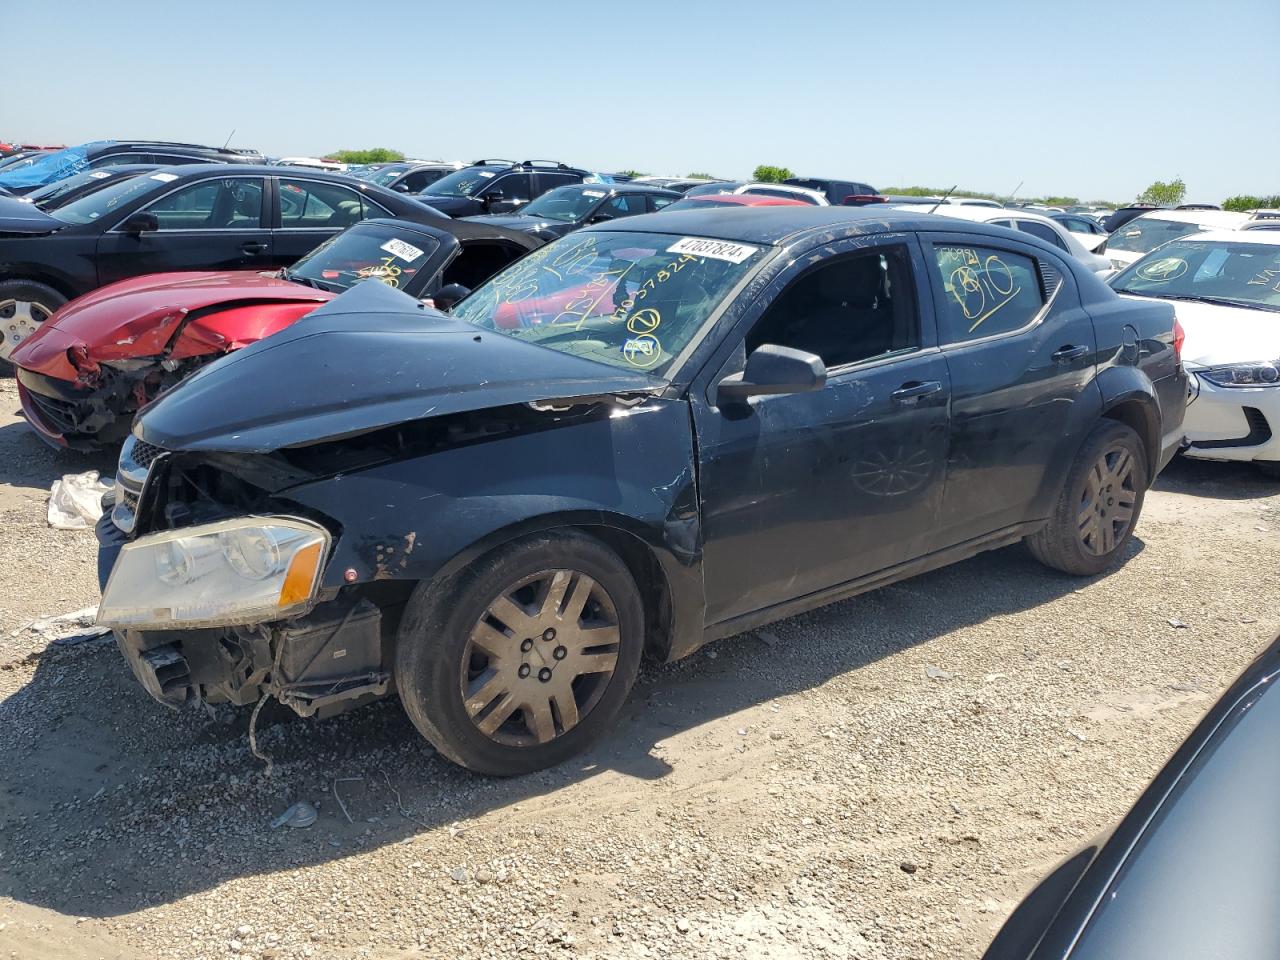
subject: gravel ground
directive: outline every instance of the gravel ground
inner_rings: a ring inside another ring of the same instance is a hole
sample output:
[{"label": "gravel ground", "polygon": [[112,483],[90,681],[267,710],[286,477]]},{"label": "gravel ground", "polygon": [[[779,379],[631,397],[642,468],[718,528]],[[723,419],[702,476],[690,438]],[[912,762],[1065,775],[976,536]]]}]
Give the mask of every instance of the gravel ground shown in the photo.
[{"label": "gravel ground", "polygon": [[[18,422],[12,380],[0,382],[0,560],[0,770],[0,958],[345,958],[569,956],[623,958],[978,957],[1010,909],[1042,874],[1122,813],[1215,696],[1277,629],[1280,577],[1259,548],[1280,524],[1280,487],[1241,467],[1177,462],[1151,494],[1127,563],[1107,577],[1080,581],[1046,572],[1015,547],[720,643],[677,665],[646,668],[619,729],[580,763],[506,782],[473,777],[435,756],[392,702],[319,723],[272,715],[259,739],[277,763],[269,780],[247,749],[245,711],[170,713],[140,691],[109,641],[54,648],[29,622],[95,602],[92,534],[49,530],[44,521],[45,490],[58,474],[109,465],[46,450]],[[313,828],[271,830],[271,819],[300,799],[320,808]]]}]

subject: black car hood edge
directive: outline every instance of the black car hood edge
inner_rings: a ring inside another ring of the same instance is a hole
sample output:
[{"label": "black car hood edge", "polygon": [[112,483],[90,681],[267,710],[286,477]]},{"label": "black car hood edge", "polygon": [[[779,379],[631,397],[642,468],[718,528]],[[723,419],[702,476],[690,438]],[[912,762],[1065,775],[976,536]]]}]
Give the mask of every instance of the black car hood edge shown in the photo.
[{"label": "black car hood edge", "polygon": [[134,430],[143,440],[169,450],[263,453],[338,439],[403,422],[506,405],[621,394],[658,392],[664,384],[651,376],[576,357],[479,328],[423,307],[406,295],[380,283],[366,281],[281,332],[210,364],[143,409]]},{"label": "black car hood edge", "polygon": [[66,222],[47,215],[32,203],[24,202],[12,196],[0,196],[0,234],[12,234],[41,235],[55,232],[67,226]]}]

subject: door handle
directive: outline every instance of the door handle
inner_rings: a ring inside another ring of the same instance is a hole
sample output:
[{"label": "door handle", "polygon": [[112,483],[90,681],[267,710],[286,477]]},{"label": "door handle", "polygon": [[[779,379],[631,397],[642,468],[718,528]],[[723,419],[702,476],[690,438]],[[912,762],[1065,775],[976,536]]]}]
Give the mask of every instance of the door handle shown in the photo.
[{"label": "door handle", "polygon": [[267,249],[267,244],[259,241],[246,241],[241,246],[242,253],[251,254],[255,254],[263,252]]},{"label": "door handle", "polygon": [[899,403],[909,403],[925,396],[940,392],[943,385],[938,381],[926,381],[924,382],[910,382],[893,391],[890,396],[893,401]]},{"label": "door handle", "polygon": [[1052,359],[1059,364],[1064,364],[1084,357],[1089,351],[1089,347],[1084,345],[1076,346],[1069,345],[1062,347],[1052,354]]}]

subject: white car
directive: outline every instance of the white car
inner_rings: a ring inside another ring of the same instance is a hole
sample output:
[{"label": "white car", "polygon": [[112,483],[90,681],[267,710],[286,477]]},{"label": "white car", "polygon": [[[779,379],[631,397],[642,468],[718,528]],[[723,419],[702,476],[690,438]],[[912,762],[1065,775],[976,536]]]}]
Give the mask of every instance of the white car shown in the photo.
[{"label": "white car", "polygon": [[341,162],[310,157],[284,157],[274,163],[278,166],[294,166],[305,167],[332,172],[346,172],[348,165]]},{"label": "white car", "polygon": [[1112,232],[1097,252],[1106,254],[1116,270],[1122,270],[1159,246],[1176,238],[1207,229],[1237,230],[1250,218],[1248,214],[1214,210],[1181,210],[1157,209],[1140,215]]},{"label": "white car", "polygon": [[978,198],[959,196],[952,196],[946,198],[944,202],[947,205],[964,206],[970,206],[988,208],[1004,209],[1002,204],[996,201],[984,198]]},{"label": "white car", "polygon": [[1073,236],[1088,250],[1095,252],[1108,239],[1108,233],[1099,223],[1086,215],[1064,213],[1052,215],[1053,220],[1063,227]]},{"label": "white car", "polygon": [[1182,352],[1184,365],[1190,376],[1190,396],[1183,425],[1189,443],[1183,454],[1200,459],[1252,462],[1271,476],[1280,478],[1280,233],[1269,231],[1223,231],[1199,232],[1170,241],[1109,280],[1112,287],[1123,296],[1157,298],[1173,301],[1177,318],[1185,337]]},{"label": "white car", "polygon": [[[940,215],[1012,228],[1031,234],[1051,244],[1084,264],[1096,274],[1108,276],[1113,268],[1108,258],[1090,252],[1082,243],[1059,224],[1049,218],[1024,209],[989,208],[984,206],[943,204],[932,212]],[[901,206],[895,208],[909,210],[918,213],[922,210],[920,206]]]},{"label": "white car", "polygon": [[788,184],[757,182],[750,182],[742,185],[733,190],[733,194],[755,194],[800,200],[818,206],[829,206],[830,204],[824,193],[807,188]]}]

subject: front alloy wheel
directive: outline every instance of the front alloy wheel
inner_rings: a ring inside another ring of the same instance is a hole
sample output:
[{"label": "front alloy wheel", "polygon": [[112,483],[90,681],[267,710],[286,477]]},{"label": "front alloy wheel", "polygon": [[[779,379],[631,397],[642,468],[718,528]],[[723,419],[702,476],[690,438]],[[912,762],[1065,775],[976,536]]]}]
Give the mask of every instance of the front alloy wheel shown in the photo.
[{"label": "front alloy wheel", "polygon": [[481,733],[499,743],[518,747],[547,742],[573,729],[597,704],[617,666],[619,642],[618,614],[610,595],[588,574],[559,568],[533,574],[515,582],[495,597],[473,628],[461,664],[460,687],[468,715]]},{"label": "front alloy wheel", "polygon": [[0,358],[7,361],[14,350],[22,341],[35,332],[41,324],[48,320],[54,308],[36,301],[17,299],[0,299],[0,333],[4,337],[0,342]]},{"label": "front alloy wheel", "polygon": [[402,618],[396,642],[395,678],[400,700],[416,727],[446,758],[477,772],[506,776],[542,769],[570,758],[611,727],[621,711],[638,672],[645,636],[644,605],[634,577],[620,556],[602,541],[576,530],[557,530],[527,536],[492,551],[453,575],[423,582],[415,589]]}]

